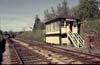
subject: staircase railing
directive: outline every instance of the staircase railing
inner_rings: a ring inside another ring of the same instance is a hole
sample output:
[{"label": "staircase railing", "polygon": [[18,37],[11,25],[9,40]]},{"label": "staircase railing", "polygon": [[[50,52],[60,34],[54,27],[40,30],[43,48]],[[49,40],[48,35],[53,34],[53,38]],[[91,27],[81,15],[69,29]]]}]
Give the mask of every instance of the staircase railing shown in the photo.
[{"label": "staircase railing", "polygon": [[74,33],[68,32],[67,34],[70,39],[74,45],[75,47],[79,47],[80,46],[76,43],[78,43],[73,34]]},{"label": "staircase railing", "polygon": [[79,40],[80,43],[82,47],[86,46],[83,44],[85,43],[81,36],[77,33],[75,33],[75,34]]},{"label": "staircase railing", "polygon": [[84,41],[78,33],[73,33],[70,31],[68,32],[67,33],[67,34],[70,39],[76,48],[77,47],[81,47],[79,46],[84,47]]}]

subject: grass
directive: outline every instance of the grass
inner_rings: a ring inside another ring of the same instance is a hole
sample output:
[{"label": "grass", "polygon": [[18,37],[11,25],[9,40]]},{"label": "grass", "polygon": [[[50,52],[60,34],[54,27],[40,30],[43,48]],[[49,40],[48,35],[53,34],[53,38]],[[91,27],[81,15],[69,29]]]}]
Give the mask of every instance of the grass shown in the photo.
[{"label": "grass", "polygon": [[43,30],[38,30],[36,31],[28,31],[24,32],[20,35],[17,36],[17,39],[24,40],[36,41],[40,42],[44,42],[45,36],[45,31]]}]

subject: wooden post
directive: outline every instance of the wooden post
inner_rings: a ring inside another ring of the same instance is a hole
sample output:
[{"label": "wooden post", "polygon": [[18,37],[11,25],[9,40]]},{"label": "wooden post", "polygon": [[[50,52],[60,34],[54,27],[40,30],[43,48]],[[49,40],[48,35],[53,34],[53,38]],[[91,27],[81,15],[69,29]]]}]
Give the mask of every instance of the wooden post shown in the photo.
[{"label": "wooden post", "polygon": [[61,34],[61,19],[59,22],[59,29],[60,35],[59,39],[60,45],[62,45]]}]

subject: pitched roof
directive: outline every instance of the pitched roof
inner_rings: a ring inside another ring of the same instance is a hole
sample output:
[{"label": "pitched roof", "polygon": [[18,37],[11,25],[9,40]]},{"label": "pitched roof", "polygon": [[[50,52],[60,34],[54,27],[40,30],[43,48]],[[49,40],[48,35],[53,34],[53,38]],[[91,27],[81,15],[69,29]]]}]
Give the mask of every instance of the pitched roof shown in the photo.
[{"label": "pitched roof", "polygon": [[47,24],[58,21],[59,20],[71,19],[74,19],[79,20],[77,18],[70,16],[66,17],[57,17],[53,19],[46,21],[45,24]]}]

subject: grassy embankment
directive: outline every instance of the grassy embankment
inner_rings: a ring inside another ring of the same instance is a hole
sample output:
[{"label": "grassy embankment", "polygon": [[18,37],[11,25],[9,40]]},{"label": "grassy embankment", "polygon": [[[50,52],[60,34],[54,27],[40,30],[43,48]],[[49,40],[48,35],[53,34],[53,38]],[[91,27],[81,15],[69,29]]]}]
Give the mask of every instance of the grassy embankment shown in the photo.
[{"label": "grassy embankment", "polygon": [[38,30],[36,31],[26,31],[16,37],[16,39],[18,39],[24,41],[31,41],[32,42],[33,41],[44,42],[45,36],[45,31],[43,30]]}]

